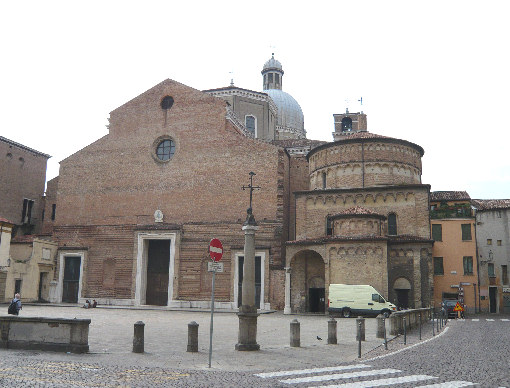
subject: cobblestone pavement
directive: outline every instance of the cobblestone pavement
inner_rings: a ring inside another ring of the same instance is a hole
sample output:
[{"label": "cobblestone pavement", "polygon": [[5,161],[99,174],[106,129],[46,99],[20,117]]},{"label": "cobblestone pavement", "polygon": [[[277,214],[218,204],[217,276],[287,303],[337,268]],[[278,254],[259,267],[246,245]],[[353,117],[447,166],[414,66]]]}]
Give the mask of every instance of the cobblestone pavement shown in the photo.
[{"label": "cobblestone pavement", "polygon": [[[371,368],[396,369],[415,375],[419,372],[435,376],[445,376],[441,368],[445,368],[448,376],[457,371],[459,353],[478,360],[492,360],[493,347],[464,350],[451,344],[472,342],[481,331],[496,329],[510,331],[510,322],[499,319],[488,321],[484,317],[450,322],[443,333],[424,345],[412,346],[419,342],[417,329],[409,334],[404,345],[402,336],[390,339],[386,351],[381,339],[375,339],[376,319],[366,319],[367,339],[362,345],[363,358],[358,361],[354,319],[337,319],[339,345],[327,345],[327,322],[329,318],[325,316],[288,316],[281,313],[264,314],[259,317],[257,339],[262,349],[257,352],[240,352],[233,350],[237,341],[238,319],[234,313],[217,313],[214,317],[212,368],[208,368],[208,354],[210,313],[198,312],[98,308],[87,310],[77,307],[35,306],[26,305],[22,311],[22,316],[38,316],[92,319],[89,336],[90,353],[81,355],[47,352],[0,350],[0,387],[183,387],[265,387],[290,386],[274,378],[260,378],[259,373],[367,364]],[[132,354],[133,324],[140,320],[145,323],[145,354]],[[192,321],[199,323],[199,353],[187,353],[187,324]],[[301,324],[301,348],[289,347],[290,321],[297,318]],[[475,373],[462,371],[462,381],[482,382],[483,373]],[[422,330],[422,339],[426,340],[432,338],[432,324],[426,324]],[[486,368],[486,373],[495,373],[494,366],[502,368],[501,360],[506,359],[499,354],[499,360]],[[486,336],[493,340],[488,342],[497,347],[498,333],[487,332]],[[297,386],[324,386],[317,383],[298,383]],[[510,337],[502,349],[509,354]],[[454,381],[440,377],[438,381]],[[400,353],[393,353],[404,348]]]},{"label": "cobblestone pavement", "polygon": [[[89,343],[91,353],[84,355],[65,355],[70,361],[81,360],[110,364],[120,364],[183,369],[208,369],[210,313],[202,312],[97,308],[93,309],[85,309],[77,307],[68,307],[25,305],[22,311],[21,316],[61,317],[66,318],[90,318]],[[314,365],[320,362],[337,362],[354,360],[357,356],[357,344],[355,340],[356,326],[356,319],[338,319],[338,346],[327,345],[328,322],[329,317],[322,315],[308,315],[304,316],[284,315],[280,312],[260,315],[258,319],[257,341],[262,349],[257,352],[239,352],[234,348],[238,338],[238,318],[236,313],[214,313],[214,323],[212,369],[231,371],[245,371],[279,367],[283,368]],[[132,353],[133,326],[136,321],[143,321],[145,325],[145,354],[141,355]],[[363,353],[380,345],[381,340],[375,338],[376,326],[376,319],[366,319],[366,340],[363,344]],[[192,321],[199,323],[199,353],[187,353],[188,324]],[[301,325],[301,348],[290,348],[290,322],[297,318]],[[47,357],[58,361],[61,354],[49,353]]]},{"label": "cobblestone pavement", "polygon": [[510,353],[510,317],[498,316],[477,317],[473,319],[459,320],[451,320],[436,336],[432,336],[432,327],[430,323],[423,326],[422,335],[423,341],[419,341],[419,331],[414,331],[407,336],[405,346],[403,336],[399,336],[388,343],[388,351],[381,346],[366,354],[357,362],[322,368],[266,372],[255,374],[265,383],[272,381],[275,386],[298,387],[376,387],[380,386],[403,387],[435,387],[450,388],[471,386],[488,387],[510,387],[510,363],[507,358]]}]

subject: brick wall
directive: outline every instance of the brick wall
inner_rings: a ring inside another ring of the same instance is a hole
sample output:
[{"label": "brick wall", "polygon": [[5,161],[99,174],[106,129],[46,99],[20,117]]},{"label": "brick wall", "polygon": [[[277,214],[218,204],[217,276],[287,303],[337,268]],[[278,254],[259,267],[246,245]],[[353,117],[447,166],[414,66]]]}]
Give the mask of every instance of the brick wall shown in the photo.
[{"label": "brick wall", "polygon": [[23,202],[25,198],[35,201],[34,202],[31,214],[31,222],[34,228],[19,228],[18,234],[29,233],[39,233],[41,226],[41,219],[43,207],[43,202],[42,198],[44,191],[48,155],[35,151],[4,138],[0,138],[0,199],[0,215],[19,226],[22,225],[22,219]]},{"label": "brick wall", "polygon": [[[186,300],[207,300],[210,296],[210,275],[207,271],[207,248],[211,237],[221,238],[225,248],[224,257],[231,258],[232,248],[243,250],[244,234],[241,229],[249,202],[249,192],[240,188],[249,183],[249,171],[255,172],[254,184],[262,188],[253,192],[253,211],[260,228],[256,235],[256,247],[268,251],[266,275],[266,299],[284,291],[269,289],[278,286],[268,267],[282,268],[285,258],[281,248],[287,236],[288,202],[288,155],[283,149],[259,140],[243,137],[225,118],[225,102],[173,81],[167,80],[125,104],[111,113],[109,134],[61,162],[60,176],[58,183],[57,216],[54,227],[56,237],[61,245],[88,247],[84,293],[88,297],[133,298],[135,289],[136,255],[135,230],[145,225],[154,225],[154,212],[158,209],[163,212],[165,223],[179,226],[181,236],[175,263],[174,298]],[[217,276],[216,298],[220,301],[233,300],[233,264],[227,258],[224,273]],[[176,144],[175,154],[168,163],[158,162],[154,154],[157,138],[168,135]],[[165,112],[160,106],[161,99],[167,95],[174,97],[174,105]],[[281,305],[281,296],[274,302]]]},{"label": "brick wall", "polygon": [[296,239],[317,238],[325,235],[326,217],[358,205],[368,209],[378,214],[386,216],[393,211],[397,216],[397,233],[418,236],[426,238],[430,237],[428,210],[428,199],[429,185],[408,186],[367,189],[355,191],[331,190],[316,190],[308,192],[296,193]]},{"label": "brick wall", "polygon": [[412,184],[421,183],[421,153],[410,143],[405,142],[401,143],[390,140],[379,140],[361,142],[333,143],[328,147],[321,148],[310,156],[310,188],[323,189],[323,181],[322,174],[327,173],[326,188],[343,188],[366,187],[381,185]]},{"label": "brick wall", "polygon": [[[42,223],[41,234],[52,234],[53,226],[55,222],[52,218],[53,205],[56,205],[57,201],[58,177],[48,180],[46,187],[46,192],[44,204],[44,211],[45,215],[44,219]],[[56,208],[55,214],[55,218],[56,218],[58,210]]]}]

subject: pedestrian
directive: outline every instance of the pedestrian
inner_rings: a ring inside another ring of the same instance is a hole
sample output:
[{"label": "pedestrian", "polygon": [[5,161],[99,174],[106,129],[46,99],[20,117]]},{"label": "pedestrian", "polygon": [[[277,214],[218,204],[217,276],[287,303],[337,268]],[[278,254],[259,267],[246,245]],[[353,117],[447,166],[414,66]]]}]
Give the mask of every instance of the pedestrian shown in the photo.
[{"label": "pedestrian", "polygon": [[83,308],[86,308],[87,309],[91,307],[91,304],[89,300],[86,300],[85,305],[84,303]]},{"label": "pedestrian", "polygon": [[8,309],[8,313],[14,315],[19,315],[19,312],[22,308],[22,306],[19,293],[16,293],[13,300],[11,302]]},{"label": "pedestrian", "polygon": [[93,308],[97,307],[97,302],[94,298],[92,305],[92,309]]}]

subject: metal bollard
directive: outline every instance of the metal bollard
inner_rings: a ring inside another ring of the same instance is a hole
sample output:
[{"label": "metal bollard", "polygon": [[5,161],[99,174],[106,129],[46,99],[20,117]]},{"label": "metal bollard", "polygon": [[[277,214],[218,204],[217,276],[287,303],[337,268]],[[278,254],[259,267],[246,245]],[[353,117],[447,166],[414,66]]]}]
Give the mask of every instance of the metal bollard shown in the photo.
[{"label": "metal bollard", "polygon": [[293,347],[300,347],[300,324],[297,319],[294,319],[294,320],[290,322],[290,346]]},{"label": "metal bollard", "polygon": [[361,358],[361,344],[362,340],[361,337],[362,323],[360,319],[357,319],[357,331],[358,349],[358,358]]},{"label": "metal bollard", "polygon": [[[358,327],[359,325],[360,329],[357,333],[356,340],[360,339],[361,341],[365,341],[365,319],[361,317],[357,317],[356,322]],[[359,337],[361,338],[358,338]]]},{"label": "metal bollard", "polygon": [[421,313],[419,313],[419,339],[421,342],[422,338],[422,324]]},{"label": "metal bollard", "polygon": [[439,327],[439,319],[436,318],[436,330],[438,334],[440,330]]},{"label": "metal bollard", "polygon": [[188,337],[187,352],[198,352],[198,334],[199,324],[194,321],[193,321],[188,324]]},{"label": "metal bollard", "polygon": [[144,328],[145,324],[141,321],[137,321],[134,325],[133,349],[132,352],[137,353],[144,353]]},{"label": "metal bollard", "polygon": [[404,315],[403,319],[404,333],[404,345],[406,345],[407,330],[406,319]]},{"label": "metal bollard", "polygon": [[433,336],[435,336],[435,330],[434,332],[435,328],[434,315],[434,313],[432,313],[432,322]]},{"label": "metal bollard", "polygon": [[333,318],[331,318],[328,322],[328,344],[337,344],[337,321]]},{"label": "metal bollard", "polygon": [[383,320],[384,334],[384,340],[385,350],[388,350],[387,341],[386,331],[385,324],[385,319],[383,316]]}]

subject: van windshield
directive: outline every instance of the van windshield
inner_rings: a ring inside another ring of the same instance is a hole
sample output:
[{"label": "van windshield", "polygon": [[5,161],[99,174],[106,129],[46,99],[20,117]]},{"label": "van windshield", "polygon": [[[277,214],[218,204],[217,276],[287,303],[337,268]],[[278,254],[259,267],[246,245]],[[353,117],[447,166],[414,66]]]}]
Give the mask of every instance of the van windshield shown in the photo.
[{"label": "van windshield", "polygon": [[385,299],[380,295],[378,294],[372,294],[372,300],[375,302],[382,303],[386,303]]}]

